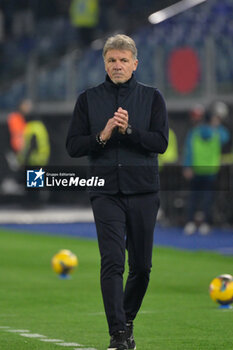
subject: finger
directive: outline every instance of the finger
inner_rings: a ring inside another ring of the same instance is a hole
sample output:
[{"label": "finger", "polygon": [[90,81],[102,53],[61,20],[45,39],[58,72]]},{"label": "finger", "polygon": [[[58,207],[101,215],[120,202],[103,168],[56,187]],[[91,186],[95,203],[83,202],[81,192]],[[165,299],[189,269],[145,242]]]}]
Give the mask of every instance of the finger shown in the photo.
[{"label": "finger", "polygon": [[126,128],[126,126],[120,122],[116,121],[116,126],[117,126],[124,129]]},{"label": "finger", "polygon": [[128,116],[128,112],[126,111],[122,111],[124,110],[120,111],[118,110],[114,113],[118,113],[125,116]]},{"label": "finger", "polygon": [[114,114],[114,118],[116,116],[126,121],[128,121],[128,116],[127,116],[124,114],[117,112],[115,112]]},{"label": "finger", "polygon": [[128,121],[124,119],[117,116],[115,116],[114,119],[118,122],[125,126],[129,123],[126,122]]},{"label": "finger", "polygon": [[123,122],[121,121],[123,120],[120,120],[116,119],[117,126],[118,125],[126,126],[127,125]]},{"label": "finger", "polygon": [[114,119],[114,126],[117,126],[122,125],[122,121],[117,119]]},{"label": "finger", "polygon": [[121,107],[119,107],[117,111],[117,112],[124,113],[122,114],[128,115],[128,114],[127,110],[125,110]]},{"label": "finger", "polygon": [[124,112],[124,113],[128,111],[125,110],[121,107],[119,107],[117,111]]}]

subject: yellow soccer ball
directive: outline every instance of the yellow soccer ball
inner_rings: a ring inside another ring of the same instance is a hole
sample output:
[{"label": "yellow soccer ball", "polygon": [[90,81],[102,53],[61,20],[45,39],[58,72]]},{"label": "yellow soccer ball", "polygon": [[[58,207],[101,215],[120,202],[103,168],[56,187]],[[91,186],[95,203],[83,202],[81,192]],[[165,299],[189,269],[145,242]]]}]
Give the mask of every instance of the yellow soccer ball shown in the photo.
[{"label": "yellow soccer ball", "polygon": [[233,276],[229,274],[223,274],[213,279],[210,284],[209,289],[210,296],[212,300],[222,305],[228,305],[232,303],[233,301]]},{"label": "yellow soccer ball", "polygon": [[62,249],[64,250],[60,250],[57,254],[56,253],[53,257],[51,262],[53,270],[58,274],[61,276],[68,276],[74,269],[74,268],[78,266],[78,259],[76,255],[69,250],[65,249]]}]

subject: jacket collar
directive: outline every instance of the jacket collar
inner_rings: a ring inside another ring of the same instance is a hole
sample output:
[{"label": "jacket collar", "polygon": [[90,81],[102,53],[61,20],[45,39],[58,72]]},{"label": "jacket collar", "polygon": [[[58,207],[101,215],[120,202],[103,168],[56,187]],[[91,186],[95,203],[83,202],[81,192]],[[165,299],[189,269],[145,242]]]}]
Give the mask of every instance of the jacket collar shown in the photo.
[{"label": "jacket collar", "polygon": [[106,77],[104,84],[108,90],[112,91],[116,91],[117,90],[124,94],[125,93],[126,93],[133,88],[134,88],[137,82],[133,73],[131,77],[128,81],[124,82],[126,83],[121,83],[117,84],[113,83],[109,76],[107,74]]}]

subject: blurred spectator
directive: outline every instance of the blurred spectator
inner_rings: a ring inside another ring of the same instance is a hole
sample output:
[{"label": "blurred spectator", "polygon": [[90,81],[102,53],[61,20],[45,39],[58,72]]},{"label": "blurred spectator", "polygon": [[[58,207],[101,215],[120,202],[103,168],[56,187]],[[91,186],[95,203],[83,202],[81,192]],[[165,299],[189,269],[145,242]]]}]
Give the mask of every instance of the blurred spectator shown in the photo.
[{"label": "blurred spectator", "polygon": [[160,196],[161,203],[159,211],[159,217],[158,217],[163,225],[170,225],[170,220],[172,216],[172,211],[174,211],[173,203],[173,199],[174,191],[170,187],[171,178],[173,180],[175,175],[172,166],[177,165],[178,159],[178,148],[177,137],[174,131],[169,127],[169,141],[167,149],[164,154],[159,154],[158,156],[160,175],[161,189],[162,189]]},{"label": "blurred spectator", "polygon": [[17,190],[17,187],[23,191],[24,197],[23,205],[27,206],[29,210],[29,208],[34,208],[40,206],[47,197],[44,197],[40,191],[24,191],[25,181],[25,167],[34,167],[36,166],[41,167],[47,165],[49,161],[50,153],[50,142],[48,132],[46,127],[42,121],[38,117],[33,109],[34,106],[30,100],[26,100],[22,102],[24,109],[24,115],[26,119],[26,124],[24,128],[23,137],[23,146],[19,152],[17,157],[19,165],[18,171],[15,175],[14,181],[9,182],[7,179],[2,183],[2,187],[11,189],[12,187]]},{"label": "blurred spectator", "polygon": [[30,105],[28,101],[24,100],[19,105],[18,110],[15,111],[10,113],[7,117],[7,121],[9,134],[9,150],[6,155],[9,167],[14,170],[18,168],[18,165],[17,156],[24,146],[24,131],[26,124],[25,117],[30,111]]},{"label": "blurred spectator", "polygon": [[24,145],[19,154],[19,159],[21,166],[43,166],[48,164],[50,155],[50,142],[48,132],[46,127],[42,121],[33,113],[28,114],[27,121],[24,131]]},{"label": "blurred spectator", "polygon": [[8,136],[6,140],[7,145],[4,152],[7,170],[1,182],[1,191],[6,194],[15,194],[21,191],[19,183],[22,182],[20,168],[21,168],[21,164],[19,160],[19,155],[24,148],[24,134],[26,126],[26,120],[27,116],[31,113],[32,107],[31,101],[27,100],[23,100],[19,105],[17,110],[10,113],[7,117],[7,122]]},{"label": "blurred spectator", "polygon": [[17,170],[21,167],[28,165],[46,165],[48,162],[50,154],[50,145],[48,132],[43,122],[38,119],[33,110],[33,105],[31,100],[24,99],[19,106],[18,111],[10,113],[7,119],[10,138],[10,143],[11,151],[7,153],[6,157],[7,157],[9,167],[13,170]]},{"label": "blurred spectator", "polygon": [[202,123],[192,128],[187,136],[184,148],[184,167],[183,174],[185,178],[191,182],[191,191],[188,204],[187,223],[184,228],[185,234],[189,235],[194,233],[197,229],[196,222],[195,223],[198,208],[200,211],[198,221],[201,221],[200,225],[198,229],[201,234],[208,234],[210,230],[210,226],[213,222],[212,211],[212,207],[214,200],[214,193],[216,180],[220,169],[222,145],[226,144],[230,137],[229,132],[222,124],[222,115],[211,110],[206,113],[205,118]]},{"label": "blurred spectator", "polygon": [[204,106],[200,104],[197,104],[190,112],[190,121],[193,127],[198,125],[198,124],[202,123],[204,117],[205,111]]},{"label": "blurred spectator", "polygon": [[170,127],[169,130],[169,141],[167,149],[165,153],[163,154],[159,154],[158,158],[160,167],[161,169],[163,165],[174,165],[178,160],[178,149],[177,138],[175,133]]},{"label": "blurred spectator", "polygon": [[99,0],[72,0],[70,6],[69,10],[71,23],[77,30],[77,40],[79,44],[83,47],[88,45],[92,42],[94,38],[95,28],[97,27],[99,20]]},{"label": "blurred spectator", "polygon": [[223,145],[223,152],[221,160],[222,160],[222,164],[233,164],[233,141],[232,137],[233,129],[232,120],[229,118],[227,118],[229,114],[229,110],[228,106],[224,103],[220,101],[217,101],[212,105],[211,110],[213,115],[217,117],[214,118],[216,119],[215,123],[219,124],[219,118],[223,124],[226,125],[230,133],[230,138],[228,142]]}]

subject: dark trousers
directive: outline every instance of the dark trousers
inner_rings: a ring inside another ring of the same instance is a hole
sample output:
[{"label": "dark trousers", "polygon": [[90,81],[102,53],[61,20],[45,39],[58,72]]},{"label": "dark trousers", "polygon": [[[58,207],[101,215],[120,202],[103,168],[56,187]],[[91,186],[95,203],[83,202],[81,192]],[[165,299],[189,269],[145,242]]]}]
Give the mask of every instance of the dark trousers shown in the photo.
[{"label": "dark trousers", "polygon": [[[103,300],[109,328],[110,335],[119,330],[124,330],[126,326],[126,322],[135,318],[147,289],[152,262],[153,236],[159,204],[159,200],[158,193],[127,195],[119,193],[115,195],[101,194],[90,196],[96,226],[101,259],[101,285]],[[127,247],[128,253],[129,273],[126,284],[125,291],[123,287],[123,277],[125,262],[125,250]]]},{"label": "dark trousers", "polygon": [[189,200],[188,205],[188,221],[194,221],[196,211],[199,210],[203,212],[204,218],[203,220],[211,225],[213,219],[212,214],[212,208],[213,208],[215,192],[214,192],[216,180],[216,175],[195,175],[191,183],[191,191]]}]

